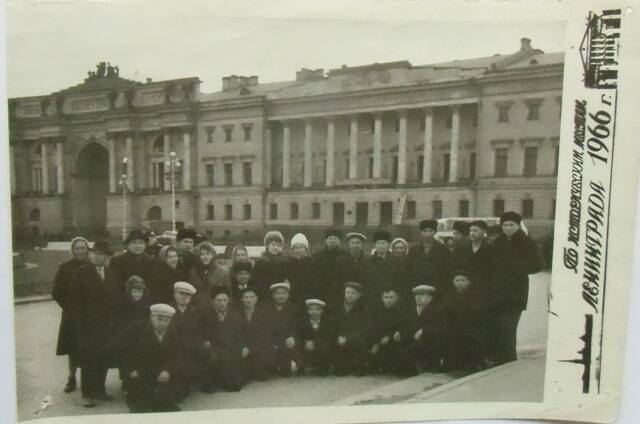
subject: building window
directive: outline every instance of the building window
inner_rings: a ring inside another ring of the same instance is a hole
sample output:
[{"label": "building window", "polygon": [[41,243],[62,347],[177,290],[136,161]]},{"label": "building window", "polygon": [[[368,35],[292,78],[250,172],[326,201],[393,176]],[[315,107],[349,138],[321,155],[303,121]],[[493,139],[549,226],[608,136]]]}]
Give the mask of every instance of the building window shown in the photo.
[{"label": "building window", "polygon": [[380,202],[380,225],[391,225],[393,220],[393,202],[387,201],[383,202]]},{"label": "building window", "polygon": [[152,206],[147,212],[147,220],[156,221],[160,221],[162,218],[162,212],[160,207],[158,206]]},{"label": "building window", "polygon": [[233,128],[232,126],[229,126],[224,128],[225,138],[225,142],[227,143],[232,142]]},{"label": "building window", "polygon": [[293,220],[297,220],[299,217],[299,207],[298,203],[291,203],[290,206],[290,219]]},{"label": "building window", "polygon": [[270,206],[270,219],[273,220],[279,219],[278,218],[278,205],[275,203],[271,203]]},{"label": "building window", "polygon": [[554,171],[553,175],[556,176],[558,175],[559,165],[559,146],[555,146],[554,153]]},{"label": "building window", "polygon": [[155,139],[153,143],[152,150],[154,154],[164,154],[164,136],[160,136]]},{"label": "building window", "polygon": [[418,178],[421,182],[423,180],[424,174],[424,155],[419,155],[418,157],[417,164],[418,174]]},{"label": "building window", "polygon": [[504,199],[494,199],[493,202],[493,214],[495,217],[499,217],[504,213],[505,209],[505,203]]},{"label": "building window", "polygon": [[392,182],[397,182],[398,178],[399,170],[399,160],[397,155],[392,156]]},{"label": "building window", "polygon": [[206,234],[208,238],[212,238],[213,236],[213,230],[206,230]]},{"label": "building window", "polygon": [[399,132],[400,128],[400,118],[395,118],[394,121],[394,130],[397,134]]},{"label": "building window", "polygon": [[362,226],[366,226],[368,223],[368,202],[356,202],[356,225]]},{"label": "building window", "polygon": [[425,131],[426,127],[426,116],[423,115],[420,120],[420,131],[423,132]]},{"label": "building window", "polygon": [[209,127],[205,129],[206,133],[206,142],[209,143],[213,143],[214,141],[214,133],[215,127]]},{"label": "building window", "polygon": [[469,178],[473,179],[476,175],[476,168],[477,154],[474,152],[470,154],[469,165]]},{"label": "building window", "polygon": [[313,202],[312,205],[312,219],[320,219],[321,215],[320,203],[318,202]]},{"label": "building window", "polygon": [[346,162],[345,171],[346,169],[345,175],[345,179],[348,179],[350,174],[350,158],[348,157],[346,158]]},{"label": "building window", "polygon": [[443,205],[442,200],[433,200],[432,203],[433,214],[433,219],[437,219],[442,218],[443,212]]},{"label": "building window", "polygon": [[375,119],[371,121],[370,122],[370,132],[371,134],[375,134]]},{"label": "building window", "polygon": [[42,169],[40,168],[33,168],[32,173],[32,190],[37,192],[41,192],[42,190]]},{"label": "building window", "polygon": [[495,151],[494,177],[507,177],[508,152],[508,148],[497,148]]},{"label": "building window", "polygon": [[443,171],[443,179],[448,181],[449,180],[450,172],[450,155],[451,154],[448,153],[444,154]]},{"label": "building window", "polygon": [[244,137],[244,141],[251,141],[252,137],[252,125],[244,125],[243,128]]},{"label": "building window", "polygon": [[373,174],[374,160],[373,156],[370,156],[368,162],[368,178],[373,178]]},{"label": "building window", "polygon": [[446,118],[446,122],[445,124],[447,129],[451,129],[452,127],[452,122],[453,114],[451,113],[449,113]]},{"label": "building window", "polygon": [[165,186],[164,162],[152,162],[152,188],[157,189],[164,190]]},{"label": "building window", "polygon": [[226,238],[231,237],[231,231],[229,230],[225,230],[224,233],[224,237]]},{"label": "building window", "polygon": [[459,216],[462,217],[469,217],[469,208],[470,204],[469,200],[464,199],[459,201]]},{"label": "building window", "polygon": [[478,113],[476,109],[472,118],[472,126],[475,128],[477,128],[478,124]]},{"label": "building window", "polygon": [[215,218],[214,209],[214,205],[210,204],[208,205],[207,206],[207,213],[206,211],[207,220],[214,220]]},{"label": "building window", "polygon": [[233,164],[231,163],[226,163],[224,164],[225,184],[227,186],[232,186],[233,184]]},{"label": "building window", "polygon": [[29,220],[32,221],[40,221],[41,216],[39,208],[33,208],[29,213]]},{"label": "building window", "polygon": [[406,204],[406,219],[407,219],[411,220],[416,219],[416,215],[417,209],[416,201],[407,201]]},{"label": "building window", "polygon": [[251,220],[252,218],[252,208],[251,204],[245,204],[243,208],[243,219],[246,220]]},{"label": "building window", "polygon": [[243,165],[243,184],[247,186],[253,185],[252,184],[252,163],[250,162],[244,162]]},{"label": "building window", "polygon": [[225,207],[225,217],[224,215],[225,220],[232,220],[233,216],[233,208],[231,204],[226,204]]},{"label": "building window", "polygon": [[215,185],[215,169],[213,164],[206,164],[205,168],[206,170],[207,186],[212,187]]},{"label": "building window", "polygon": [[528,111],[527,120],[532,121],[536,121],[540,119],[540,110],[541,104],[537,102],[533,102],[535,103],[529,103],[527,104],[528,108]]},{"label": "building window", "polygon": [[522,202],[522,217],[525,218],[533,218],[534,204],[534,203],[533,199],[523,199]]},{"label": "building window", "polygon": [[523,173],[525,177],[531,177],[537,175],[538,147],[526,147],[524,153],[524,164]]},{"label": "building window", "polygon": [[499,106],[498,111],[498,122],[505,122],[505,123],[509,121],[509,114],[510,106]]}]

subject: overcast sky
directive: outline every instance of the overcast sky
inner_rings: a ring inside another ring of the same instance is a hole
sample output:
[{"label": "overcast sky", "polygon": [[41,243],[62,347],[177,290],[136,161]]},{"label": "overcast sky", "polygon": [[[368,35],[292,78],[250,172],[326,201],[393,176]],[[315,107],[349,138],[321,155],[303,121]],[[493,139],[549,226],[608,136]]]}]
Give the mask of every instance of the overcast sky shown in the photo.
[{"label": "overcast sky", "polygon": [[[274,0],[199,1],[97,0],[9,0],[6,13],[7,45],[7,95],[11,97],[47,94],[82,82],[88,71],[95,69],[95,63],[103,60],[119,66],[121,76],[141,81],[148,77],[158,80],[197,76],[203,81],[202,91],[211,92],[221,89],[221,78],[228,74],[258,75],[260,82],[292,80],[301,67],[330,69],[346,64],[352,66],[384,61],[408,60],[414,65],[513,52],[518,49],[520,37],[530,37],[534,47],[550,52],[563,50],[565,25],[558,21],[539,21],[545,15],[542,9],[520,16],[527,21],[506,21],[505,17],[514,15],[503,9],[494,13],[467,3],[459,17],[476,21],[444,22],[443,17],[451,19],[443,5],[435,2],[425,8],[425,2],[382,0],[351,0],[347,3]],[[494,22],[476,20],[485,18]]]}]

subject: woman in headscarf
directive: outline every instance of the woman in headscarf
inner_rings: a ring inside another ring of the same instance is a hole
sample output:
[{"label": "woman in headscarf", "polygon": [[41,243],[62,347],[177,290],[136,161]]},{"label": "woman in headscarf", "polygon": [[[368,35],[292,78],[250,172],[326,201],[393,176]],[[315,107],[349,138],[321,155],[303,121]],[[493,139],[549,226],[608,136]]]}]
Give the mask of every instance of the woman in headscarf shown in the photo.
[{"label": "woman in headscarf", "polygon": [[412,305],[413,300],[413,294],[412,290],[415,285],[426,283],[424,282],[418,282],[410,281],[411,279],[408,267],[408,260],[409,244],[404,238],[398,237],[390,243],[391,251],[391,259],[390,263],[391,269],[391,275],[394,277],[392,283],[398,290],[402,300]]},{"label": "woman in headscarf", "polygon": [[71,240],[70,247],[72,258],[69,260],[60,264],[54,278],[54,284],[52,293],[52,297],[62,309],[62,315],[59,329],[56,355],[68,355],[68,361],[69,373],[67,382],[64,388],[65,393],[73,392],[77,386],[76,376],[77,364],[77,342],[76,325],[69,310],[69,286],[72,275],[77,268],[87,263],[89,255],[89,247],[87,239],[80,237],[76,237]]},{"label": "woman in headscarf", "polygon": [[291,257],[287,264],[286,274],[291,286],[291,301],[298,307],[303,308],[305,300],[316,296],[312,292],[310,278],[311,280],[311,260],[309,242],[306,236],[301,233],[296,233],[291,240]]},{"label": "woman in headscarf", "polygon": [[161,248],[158,255],[159,259],[153,281],[147,282],[151,299],[153,303],[164,303],[168,304],[172,302],[174,298],[174,284],[179,281],[184,281],[189,282],[189,276],[178,266],[179,262],[179,252],[175,246],[168,245]]},{"label": "woman in headscarf", "polygon": [[239,244],[235,246],[234,246],[231,252],[231,257],[232,265],[238,262],[251,262],[249,257],[247,248],[243,244]]},{"label": "woman in headscarf", "polygon": [[198,260],[195,267],[192,269],[190,282],[197,290],[191,301],[193,305],[201,309],[209,308],[210,304],[210,295],[209,297],[210,288],[214,286],[224,286],[227,290],[231,290],[230,277],[228,269],[216,263],[216,252],[214,247],[209,241],[204,241],[198,245],[196,251]]}]

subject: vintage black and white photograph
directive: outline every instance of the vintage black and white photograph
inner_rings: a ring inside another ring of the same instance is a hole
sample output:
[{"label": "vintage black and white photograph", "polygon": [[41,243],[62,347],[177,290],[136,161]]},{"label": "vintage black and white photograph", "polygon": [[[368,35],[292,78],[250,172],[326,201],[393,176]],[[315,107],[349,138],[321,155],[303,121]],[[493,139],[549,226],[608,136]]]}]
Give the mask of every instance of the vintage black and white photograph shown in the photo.
[{"label": "vintage black and white photograph", "polygon": [[[12,1],[6,7],[7,80],[17,411],[19,421],[65,416],[194,411],[249,408],[433,404],[444,402],[544,402],[558,170],[572,167],[570,160],[560,161],[560,152],[576,140],[561,137],[566,26],[562,20],[518,21],[442,21],[429,16],[389,18],[348,15],[341,19],[288,12],[281,1],[273,10],[254,2],[210,3],[92,1],[50,2]],[[595,39],[620,16],[599,12],[586,34]],[[580,375],[592,365],[578,351],[565,363]]]}]

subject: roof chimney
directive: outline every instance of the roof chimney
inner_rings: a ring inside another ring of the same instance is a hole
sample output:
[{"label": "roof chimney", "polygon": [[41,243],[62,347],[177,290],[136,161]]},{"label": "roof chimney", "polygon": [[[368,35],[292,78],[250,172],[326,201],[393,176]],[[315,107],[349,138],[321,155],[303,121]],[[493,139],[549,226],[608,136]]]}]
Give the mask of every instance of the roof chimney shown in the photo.
[{"label": "roof chimney", "polygon": [[531,50],[531,39],[529,38],[521,38],[521,46],[520,50],[524,51],[529,50]]}]

